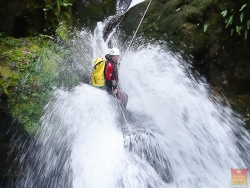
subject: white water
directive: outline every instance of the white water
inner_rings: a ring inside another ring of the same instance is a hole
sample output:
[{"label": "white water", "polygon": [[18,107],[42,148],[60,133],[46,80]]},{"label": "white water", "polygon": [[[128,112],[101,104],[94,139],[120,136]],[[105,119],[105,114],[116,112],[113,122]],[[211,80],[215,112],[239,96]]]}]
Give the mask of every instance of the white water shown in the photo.
[{"label": "white water", "polygon": [[[229,187],[231,175],[230,168],[248,168],[240,156],[248,156],[249,153],[242,153],[239,149],[240,144],[243,148],[249,144],[248,133],[241,127],[243,123],[228,106],[222,105],[219,98],[215,98],[206,84],[196,80],[185,66],[185,62],[177,55],[173,53],[163,46],[149,44],[145,45],[139,45],[136,51],[130,51],[122,60],[120,70],[120,83],[123,89],[129,95],[128,110],[134,114],[135,121],[128,117],[132,128],[134,141],[129,145],[129,137],[126,125],[118,109],[116,101],[104,91],[92,87],[83,83],[69,91],[64,89],[55,89],[53,98],[45,109],[45,113],[41,120],[41,129],[37,137],[37,141],[24,156],[28,153],[30,162],[24,176],[19,182],[18,187],[47,187],[102,188],[145,188],[149,187],[194,188],[222,188]],[[82,39],[77,41],[86,48],[91,48],[93,52],[93,58],[98,55],[102,56],[108,52],[107,43],[103,42],[101,36],[102,25],[100,22],[91,40],[84,40],[89,33],[85,31],[81,32]],[[83,67],[89,70],[91,62],[87,62]],[[242,134],[240,142],[235,134]],[[142,150],[145,158],[140,155]],[[73,55],[77,56],[77,49]],[[125,49],[124,45],[118,47]]]},{"label": "white water", "polygon": [[146,0],[133,0],[130,5],[128,9],[128,10],[134,6]]}]

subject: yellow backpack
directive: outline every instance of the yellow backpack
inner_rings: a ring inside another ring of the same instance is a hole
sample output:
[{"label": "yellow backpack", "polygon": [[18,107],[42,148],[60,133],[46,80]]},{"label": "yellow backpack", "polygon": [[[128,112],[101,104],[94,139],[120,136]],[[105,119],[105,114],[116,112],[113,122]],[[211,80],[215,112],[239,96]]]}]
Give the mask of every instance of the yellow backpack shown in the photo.
[{"label": "yellow backpack", "polygon": [[92,71],[91,80],[92,85],[97,87],[101,87],[105,86],[105,81],[104,72],[106,64],[106,59],[104,58],[98,57],[94,62],[94,67]]}]

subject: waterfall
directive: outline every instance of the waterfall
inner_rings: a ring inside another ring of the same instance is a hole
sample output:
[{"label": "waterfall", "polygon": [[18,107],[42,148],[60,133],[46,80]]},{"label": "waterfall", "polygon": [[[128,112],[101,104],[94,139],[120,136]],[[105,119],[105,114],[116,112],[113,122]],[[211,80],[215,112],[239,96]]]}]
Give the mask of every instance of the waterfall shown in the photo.
[{"label": "waterfall", "polygon": [[[16,187],[33,187],[114,188],[184,188],[189,187],[196,188],[224,188],[229,186],[231,179],[231,173],[230,168],[248,168],[249,146],[249,133],[243,128],[244,124],[238,115],[234,113],[225,99],[218,96],[211,89],[208,84],[196,78],[190,70],[190,66],[176,53],[172,52],[164,45],[147,43],[141,44],[138,40],[135,45],[120,62],[120,86],[129,96],[126,116],[132,129],[131,135],[114,98],[104,91],[93,87],[86,83],[82,83],[71,89],[55,88],[52,99],[44,108],[44,114],[40,121],[41,127],[34,140],[23,152],[19,160],[23,170],[15,184]],[[82,54],[87,61],[81,62],[79,58],[74,62],[84,68],[83,74],[89,76],[91,68],[91,61],[98,56],[104,56],[108,51],[108,41],[104,42],[102,38],[102,31],[106,23],[99,22],[93,35],[86,30],[79,32],[72,45],[73,50],[71,56],[76,57]],[[113,39],[112,44],[121,49],[126,49],[116,38],[108,36]],[[94,55],[91,60],[90,54],[85,54],[80,53],[81,45]]]}]

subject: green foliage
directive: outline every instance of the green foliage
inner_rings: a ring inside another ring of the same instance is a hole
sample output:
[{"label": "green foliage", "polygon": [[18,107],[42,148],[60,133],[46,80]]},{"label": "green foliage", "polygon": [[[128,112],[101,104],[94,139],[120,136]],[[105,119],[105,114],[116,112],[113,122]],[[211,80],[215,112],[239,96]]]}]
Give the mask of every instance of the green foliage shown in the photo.
[{"label": "green foliage", "polygon": [[244,4],[239,11],[242,11],[247,5],[248,4]]},{"label": "green foliage", "polygon": [[221,12],[221,14],[224,18],[227,14],[227,10],[225,10]]},{"label": "green foliage", "polygon": [[0,85],[9,98],[8,103],[8,108],[12,115],[22,123],[29,134],[34,134],[38,128],[39,124],[38,123],[42,113],[43,106],[47,103],[49,99],[48,95],[52,86],[57,86],[58,82],[57,78],[58,72],[58,63],[61,59],[62,53],[61,48],[51,41],[47,39],[47,37],[42,36],[38,37],[19,39],[15,39],[10,37],[0,38],[0,54],[2,54],[9,59],[10,62],[13,62],[14,68],[12,71],[8,66],[9,62],[1,65],[5,67],[0,70],[0,75],[5,74],[6,79],[4,80],[0,78]]},{"label": "green foliage", "polygon": [[233,27],[231,30],[231,37],[233,35],[234,31]]},{"label": "green foliage", "polygon": [[247,23],[247,28],[249,31],[250,27],[250,20],[248,20]]},{"label": "green foliage", "polygon": [[236,26],[236,32],[239,33],[240,33],[241,29],[241,27],[240,26]]},{"label": "green foliage", "polygon": [[240,17],[241,23],[243,21],[244,13],[241,13]]},{"label": "green foliage", "polygon": [[46,3],[45,8],[48,12],[48,10],[53,10],[55,7],[56,3],[54,2],[55,3],[47,4]]},{"label": "green foliage", "polygon": [[72,6],[72,4],[67,2],[67,0],[60,0],[60,5],[64,7],[71,6]]},{"label": "green foliage", "polygon": [[[249,29],[250,25],[250,17],[249,20],[243,18],[246,16],[249,10],[244,8],[247,7],[247,4],[243,4],[239,10],[235,9],[236,8],[227,9],[225,5],[223,6],[223,10],[220,14],[224,17],[226,25],[225,27],[227,28],[231,27],[230,28],[231,37],[233,34],[235,30],[240,36],[242,32],[243,34],[244,32],[244,38],[247,39]],[[239,17],[239,21],[235,18]]]},{"label": "green foliage", "polygon": [[[46,4],[45,9],[47,10],[51,10],[55,9],[56,5],[56,1],[54,2],[52,2],[48,4]],[[67,2],[67,0],[60,0],[59,3],[61,7],[65,7],[72,6],[72,4]]]},{"label": "green foliage", "polygon": [[204,31],[205,33],[208,27],[208,24],[205,24],[204,27]]},{"label": "green foliage", "polygon": [[56,33],[60,40],[65,41],[67,41],[69,38],[69,34],[67,26],[66,21],[61,21],[59,24],[58,29],[57,27]]},{"label": "green foliage", "polygon": [[233,15],[232,15],[228,18],[230,19],[228,19],[224,22],[227,23],[226,28],[230,25],[232,24],[233,20]]},{"label": "green foliage", "polygon": [[65,7],[69,6],[73,6],[72,5],[71,3],[64,3],[64,2],[60,5]]}]

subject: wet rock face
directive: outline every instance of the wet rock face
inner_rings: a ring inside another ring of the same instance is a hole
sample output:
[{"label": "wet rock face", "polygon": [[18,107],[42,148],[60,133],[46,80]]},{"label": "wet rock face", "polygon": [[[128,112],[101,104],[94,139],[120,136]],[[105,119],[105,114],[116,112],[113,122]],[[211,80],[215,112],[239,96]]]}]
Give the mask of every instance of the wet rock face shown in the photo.
[{"label": "wet rock face", "polygon": [[107,17],[116,13],[116,0],[76,0],[72,7],[73,17],[73,25],[82,28],[83,26],[88,27],[93,31],[96,25],[96,22],[104,20]]},{"label": "wet rock face", "polygon": [[106,41],[109,35],[114,29],[114,27],[115,29],[118,24],[119,26],[119,24],[122,20],[124,17],[124,15],[119,15],[117,16],[112,18],[112,20],[110,20],[110,21],[106,26],[103,31],[103,37],[105,41]]},{"label": "wet rock face", "polygon": [[118,0],[118,7],[120,7],[118,11],[126,11],[130,5],[132,1],[133,0]]}]

